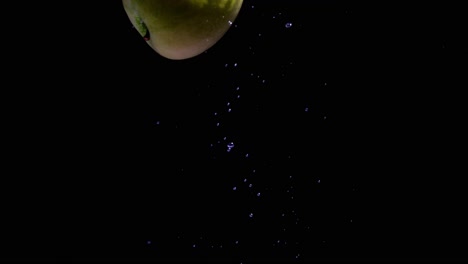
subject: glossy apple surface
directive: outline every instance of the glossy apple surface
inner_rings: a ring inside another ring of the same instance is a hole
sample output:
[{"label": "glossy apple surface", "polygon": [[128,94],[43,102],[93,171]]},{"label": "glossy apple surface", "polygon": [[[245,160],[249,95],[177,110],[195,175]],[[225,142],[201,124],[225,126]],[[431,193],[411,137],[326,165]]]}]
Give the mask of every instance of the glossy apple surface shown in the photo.
[{"label": "glossy apple surface", "polygon": [[190,58],[198,55],[211,47],[222,38],[236,18],[244,0],[123,0],[123,6],[131,22],[145,40],[156,52],[165,57],[171,59],[178,60]]}]

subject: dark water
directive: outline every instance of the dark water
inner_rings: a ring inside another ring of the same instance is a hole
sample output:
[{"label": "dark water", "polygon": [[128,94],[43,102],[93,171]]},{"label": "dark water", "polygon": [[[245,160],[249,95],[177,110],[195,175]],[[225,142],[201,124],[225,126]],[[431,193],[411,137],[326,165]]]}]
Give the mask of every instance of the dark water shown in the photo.
[{"label": "dark water", "polygon": [[4,186],[7,229],[5,258],[23,259],[68,258],[76,259],[228,260],[245,263],[256,260],[290,260],[294,261],[372,259],[466,259],[464,236],[466,231],[462,214],[464,194],[458,180],[464,175],[455,168],[461,157],[450,156],[461,126],[459,96],[448,91],[460,85],[454,77],[459,70],[453,64],[466,49],[454,29],[464,20],[449,3],[439,5],[354,1],[246,1],[237,19],[226,35],[206,53],[185,61],[169,61],[150,49],[132,27],[119,1],[99,1],[88,6],[68,4],[60,8],[65,11],[28,24],[38,42],[18,47],[28,63],[22,66],[16,62],[13,67],[26,73],[36,85],[12,91],[19,102],[9,112],[14,125],[9,127],[18,142],[8,156],[15,170],[6,170],[8,182]]}]

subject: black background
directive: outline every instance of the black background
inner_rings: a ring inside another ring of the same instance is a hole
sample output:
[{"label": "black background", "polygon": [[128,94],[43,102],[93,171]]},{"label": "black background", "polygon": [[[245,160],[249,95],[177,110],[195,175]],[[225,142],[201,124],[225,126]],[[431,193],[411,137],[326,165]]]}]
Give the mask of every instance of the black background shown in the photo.
[{"label": "black background", "polygon": [[[119,1],[95,1],[91,3],[33,3],[7,8],[15,19],[7,19],[4,56],[9,67],[5,74],[5,167],[2,197],[4,222],[2,259],[145,260],[231,260],[236,262],[262,260],[368,260],[405,259],[466,260],[466,192],[462,183],[466,173],[458,165],[464,158],[461,136],[464,120],[462,96],[463,83],[457,77],[463,70],[466,41],[462,41],[464,16],[458,7],[448,3],[340,1],[245,1],[237,19],[225,36],[207,52],[188,60],[174,61],[163,58],[148,47],[132,27]],[[235,145],[231,153],[226,152],[226,144],[232,141]],[[255,186],[249,189],[242,181],[245,177]],[[277,240],[288,241],[287,245],[273,245]]]}]

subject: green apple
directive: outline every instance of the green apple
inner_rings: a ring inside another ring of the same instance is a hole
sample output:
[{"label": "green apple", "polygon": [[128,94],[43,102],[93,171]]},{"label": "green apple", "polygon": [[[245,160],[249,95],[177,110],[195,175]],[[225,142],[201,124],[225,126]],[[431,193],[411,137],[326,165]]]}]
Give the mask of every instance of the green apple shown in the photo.
[{"label": "green apple", "polygon": [[236,18],[244,0],[123,0],[123,6],[130,20],[134,26],[152,48],[158,53],[164,57],[175,60],[187,59],[198,55],[211,47],[222,38]]}]

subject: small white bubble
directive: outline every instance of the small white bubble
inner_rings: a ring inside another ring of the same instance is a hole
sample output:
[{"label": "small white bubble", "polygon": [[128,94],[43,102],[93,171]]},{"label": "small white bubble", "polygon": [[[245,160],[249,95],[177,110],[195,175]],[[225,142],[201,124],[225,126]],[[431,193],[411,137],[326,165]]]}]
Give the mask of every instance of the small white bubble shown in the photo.
[{"label": "small white bubble", "polygon": [[254,5],[252,5],[251,7],[253,10],[254,6]]},{"label": "small white bubble", "polygon": [[214,113],[215,117],[218,113],[216,112]]},{"label": "small white bubble", "polygon": [[236,87],[237,92],[240,88],[241,87]]},{"label": "small white bubble", "polygon": [[160,121],[158,121],[157,120],[156,125],[159,125],[160,123]]},{"label": "small white bubble", "polygon": [[232,25],[232,21],[228,21],[229,25]]},{"label": "small white bubble", "polygon": [[250,185],[247,187],[251,188],[252,186],[252,184],[248,184]]},{"label": "small white bubble", "polygon": [[262,194],[260,193],[261,192],[257,193],[257,197],[258,197]]},{"label": "small white bubble", "polygon": [[285,24],[286,29],[287,28],[291,28],[292,27],[292,23],[290,22],[289,22]]},{"label": "small white bubble", "polygon": [[195,248],[196,246],[194,243],[192,247]]},{"label": "small white bubble", "polygon": [[230,109],[229,107],[228,112],[231,112],[231,108]]},{"label": "small white bubble", "polygon": [[233,147],[234,147],[234,143],[232,142],[231,142],[227,144],[227,152],[230,152]]},{"label": "small white bubble", "polygon": [[218,128],[220,125],[219,121],[216,125]]},{"label": "small white bubble", "polygon": [[225,67],[228,67],[228,64],[225,64]]},{"label": "small white bubble", "polygon": [[237,191],[237,187],[233,187],[234,192],[236,189]]},{"label": "small white bubble", "polygon": [[317,183],[321,183],[321,182],[320,178],[317,182]]},{"label": "small white bubble", "polygon": [[234,63],[234,67],[237,67],[237,63]]},{"label": "small white bubble", "polygon": [[240,97],[240,95],[237,95],[237,99],[241,98]]},{"label": "small white bubble", "polygon": [[260,33],[257,35],[260,37],[263,35]]},{"label": "small white bubble", "polygon": [[251,219],[253,217],[253,213],[250,213],[249,216]]},{"label": "small white bubble", "polygon": [[244,182],[247,182],[247,179],[245,177]]},{"label": "small white bubble", "polygon": [[307,106],[304,111],[307,112],[308,112],[309,108]]},{"label": "small white bubble", "polygon": [[230,102],[227,102],[227,106],[230,106]]},{"label": "small white bubble", "polygon": [[239,244],[239,241],[235,241],[235,244]]},{"label": "small white bubble", "polygon": [[248,152],[245,156],[247,159],[249,156]]},{"label": "small white bubble", "polygon": [[224,137],[223,140],[226,140],[227,138],[228,137]]}]

